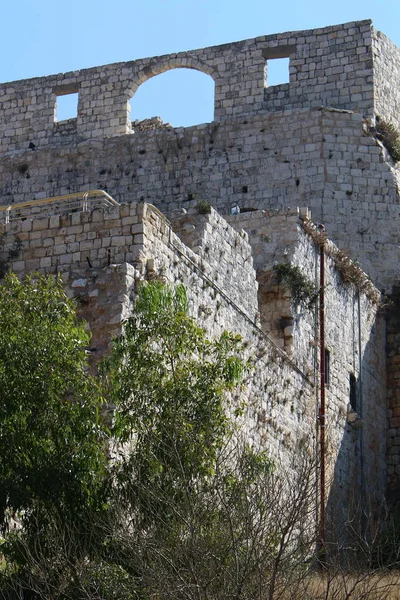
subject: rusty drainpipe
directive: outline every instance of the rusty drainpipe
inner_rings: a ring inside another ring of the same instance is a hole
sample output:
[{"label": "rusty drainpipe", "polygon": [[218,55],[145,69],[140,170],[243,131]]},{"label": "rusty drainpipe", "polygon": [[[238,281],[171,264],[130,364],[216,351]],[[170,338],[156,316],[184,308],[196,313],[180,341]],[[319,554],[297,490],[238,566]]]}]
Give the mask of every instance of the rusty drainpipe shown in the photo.
[{"label": "rusty drainpipe", "polygon": [[[320,558],[322,565],[324,565],[326,556],[325,540],[326,536],[326,511],[325,468],[326,446],[325,438],[326,424],[325,390],[326,386],[325,371],[325,278],[325,241],[324,237],[320,243],[320,279],[319,302],[320,346],[320,397],[319,418],[320,440],[320,512],[319,535],[319,544]],[[325,226],[320,224],[318,228],[323,235],[325,231]]]}]

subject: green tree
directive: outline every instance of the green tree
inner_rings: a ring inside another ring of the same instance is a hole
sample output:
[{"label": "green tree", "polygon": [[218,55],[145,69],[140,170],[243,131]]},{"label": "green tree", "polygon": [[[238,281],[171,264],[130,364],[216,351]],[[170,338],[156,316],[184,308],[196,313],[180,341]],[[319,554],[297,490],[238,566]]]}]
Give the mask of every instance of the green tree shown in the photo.
[{"label": "green tree", "polygon": [[[238,438],[228,394],[240,381],[248,366],[243,360],[241,338],[225,332],[211,341],[189,315],[184,286],[142,285],[133,314],[97,381],[88,374],[85,350],[89,338],[76,319],[74,307],[62,291],[61,282],[39,275],[21,282],[11,274],[0,289],[0,480],[2,521],[12,511],[19,510],[23,528],[7,534],[0,548],[7,561],[0,562],[0,595],[1,599],[82,600],[274,600],[278,598],[324,598],[355,597],[385,597],[395,581],[387,581],[385,572],[365,570],[371,554],[365,540],[357,537],[351,548],[352,562],[343,568],[343,551],[337,546],[338,559],[321,577],[311,570],[314,550],[315,466],[302,443],[294,451],[298,461],[286,468],[272,463],[268,454],[254,451]],[[354,575],[354,555],[367,555]],[[101,409],[106,398],[109,411]]]},{"label": "green tree", "polygon": [[[11,599],[13,588],[21,596],[39,595],[43,598],[92,598],[101,593],[105,598],[114,598],[116,588],[125,597],[147,597],[146,576],[150,571],[138,557],[138,547],[142,560],[148,541],[169,539],[175,548],[180,536],[180,519],[189,506],[188,501],[214,474],[218,454],[231,428],[225,392],[233,389],[247,367],[240,358],[241,342],[239,337],[225,332],[211,341],[189,315],[185,288],[181,286],[143,285],[140,290],[134,313],[125,325],[124,335],[118,339],[99,380],[92,378],[88,373],[85,350],[89,338],[76,319],[74,305],[65,297],[60,282],[40,275],[21,281],[9,274],[0,290],[0,384],[2,393],[0,450],[6,458],[0,468],[2,515],[20,511],[24,529],[8,536],[2,548],[8,562],[5,576],[0,574],[0,596]],[[127,547],[124,540],[128,532],[133,534]],[[109,430],[110,436],[106,452],[105,437]],[[105,398],[109,411],[101,410]],[[149,563],[155,565],[150,552]]]},{"label": "green tree", "polygon": [[231,422],[227,415],[226,392],[233,389],[241,379],[247,366],[241,358],[242,344],[240,337],[227,332],[211,340],[189,315],[186,291],[183,285],[172,287],[155,283],[141,287],[133,316],[126,322],[124,335],[116,341],[111,358],[105,365],[104,376],[107,381],[111,403],[115,407],[113,432],[117,446],[126,448],[115,465],[116,487],[121,499],[134,508],[135,518],[144,524],[167,518],[169,498],[185,497],[203,479],[212,474],[217,454],[231,428]]},{"label": "green tree", "polygon": [[4,524],[8,516],[17,511],[26,527],[33,512],[47,506],[65,515],[80,515],[97,501],[97,492],[102,485],[105,466],[105,428],[101,413],[102,399],[98,383],[88,372],[86,349],[90,337],[77,321],[74,304],[65,296],[61,280],[49,276],[35,275],[20,281],[16,275],[8,274],[0,288],[0,522]]}]

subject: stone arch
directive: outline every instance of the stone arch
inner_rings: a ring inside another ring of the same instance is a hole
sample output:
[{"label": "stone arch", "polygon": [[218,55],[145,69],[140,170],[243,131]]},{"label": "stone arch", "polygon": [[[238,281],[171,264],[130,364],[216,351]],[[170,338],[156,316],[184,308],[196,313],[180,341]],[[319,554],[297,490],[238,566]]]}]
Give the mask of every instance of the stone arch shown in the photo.
[{"label": "stone arch", "polygon": [[[129,86],[127,92],[127,101],[129,120],[133,120],[135,115],[130,113],[130,103],[135,97],[137,91],[141,85],[154,77],[161,75],[169,71],[184,69],[190,69],[211,77],[214,82],[218,77],[218,73],[215,68],[192,57],[166,57],[160,60],[153,60],[143,67],[138,73],[134,80]],[[214,85],[212,100],[213,113],[215,109],[215,87]],[[154,117],[157,115],[149,115],[149,122],[153,120],[150,117]],[[128,132],[130,125],[130,121],[128,124]],[[209,120],[213,120],[212,116]]]},{"label": "stone arch", "polygon": [[155,76],[174,69],[185,68],[197,70],[212,77],[215,81],[219,75],[216,68],[195,58],[188,56],[182,57],[169,57],[156,61],[151,62],[140,70],[135,80],[130,86],[128,91],[129,97],[133,97],[139,86],[149,79]]}]

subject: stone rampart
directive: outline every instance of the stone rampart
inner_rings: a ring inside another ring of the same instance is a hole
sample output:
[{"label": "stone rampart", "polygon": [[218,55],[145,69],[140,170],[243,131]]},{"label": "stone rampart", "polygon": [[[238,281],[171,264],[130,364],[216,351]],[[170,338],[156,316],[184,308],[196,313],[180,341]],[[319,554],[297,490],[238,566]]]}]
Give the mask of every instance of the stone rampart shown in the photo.
[{"label": "stone rampart", "polygon": [[[266,294],[262,284],[257,298],[258,284],[265,272],[273,272],[273,263],[288,262],[299,267],[305,276],[317,284],[319,275],[319,247],[303,227],[309,211],[257,212],[230,216],[228,223],[212,209],[210,214],[198,215],[194,210],[176,218],[172,225],[154,206],[130,204],[114,208],[13,222],[4,230],[2,261],[7,260],[8,250],[14,248],[16,240],[20,241],[20,255],[8,261],[17,274],[36,270],[62,274],[69,294],[77,299],[81,313],[88,321],[93,333],[91,349],[96,361],[107,351],[112,336],[120,333],[122,321],[129,316],[137,288],[143,280],[159,279],[173,283],[183,282],[189,290],[190,311],[212,336],[227,328],[241,334],[248,344],[248,354],[253,356],[254,368],[240,397],[249,403],[245,421],[250,442],[269,449],[273,456],[288,461],[300,443],[315,452],[317,445],[316,419],[318,400],[318,346],[319,324],[314,297],[309,306],[298,306],[293,300],[290,289],[279,283],[283,303]],[[327,417],[329,448],[329,470],[341,493],[353,493],[362,468],[366,481],[381,495],[385,485],[385,441],[386,419],[385,393],[384,326],[377,317],[377,307],[369,298],[344,282],[331,257],[326,256],[326,344],[330,365],[327,386]],[[348,424],[351,375],[356,382],[359,391],[353,413],[362,412],[364,442],[360,441],[360,430]],[[253,267],[252,249],[242,225],[251,232],[258,222],[258,237],[254,236],[257,274]],[[369,458],[360,465],[360,443],[364,444]],[[272,315],[268,323],[262,318],[269,310]]]},{"label": "stone rampart", "polygon": [[104,189],[120,202],[149,201],[167,214],[179,207],[187,207],[205,199],[222,213],[230,213],[232,206],[238,205],[241,209],[309,206],[315,220],[325,224],[330,237],[341,247],[347,248],[377,283],[388,290],[400,264],[398,222],[400,215],[395,167],[375,140],[364,131],[360,115],[328,110],[277,113],[238,121],[181,129],[145,131],[132,135],[86,142],[66,148],[49,146],[41,151],[30,150],[4,157],[0,162],[0,203],[6,204],[97,188]]},{"label": "stone rampart", "polygon": [[[370,286],[368,296],[363,292],[368,286],[366,278],[359,272],[359,286],[347,282],[346,267],[338,267],[342,254],[333,243],[327,241],[325,255],[325,342],[327,362],[326,393],[328,438],[335,480],[343,490],[355,486],[360,490],[367,480],[370,491],[376,483],[381,491],[386,486],[386,436],[387,422],[386,399],[385,322],[379,308],[379,297]],[[309,233],[309,210],[258,211],[226,217],[230,224],[237,229],[244,228],[249,232],[249,240],[252,245],[259,288],[258,294],[261,325],[288,354],[301,370],[314,378],[318,396],[319,334],[318,292],[320,288],[320,246]],[[274,266],[288,264],[298,268],[317,293],[304,304],[296,303],[287,285],[278,282]],[[393,430],[390,445],[394,446],[398,433]],[[393,464],[393,447],[390,452],[389,464]],[[389,471],[394,473],[394,467],[390,466]]]},{"label": "stone rampart", "polygon": [[[379,285],[388,290],[399,271],[399,237],[395,224],[400,217],[398,195],[400,177],[388,154],[363,125],[363,116],[373,120],[375,113],[396,123],[398,110],[399,50],[366,21],[313,30],[278,34],[204,49],[110,65],[0,85],[0,204],[8,204],[96,188],[104,189],[120,202],[150,201],[167,214],[199,200],[210,202],[220,213],[228,214],[233,206],[260,209],[308,205],[315,219],[325,224],[330,237],[341,247],[347,248]],[[128,101],[140,84],[161,72],[180,67],[194,68],[209,74],[215,80],[215,114],[213,123],[189,128],[171,128],[162,124],[154,129],[132,129]],[[79,92],[78,118],[59,123],[54,121],[56,97],[72,92]],[[268,87],[268,62],[284,56],[289,58],[290,83]]]},{"label": "stone rampart", "polygon": [[[189,290],[190,311],[212,336],[228,328],[242,335],[248,343],[248,354],[254,356],[255,366],[242,392],[249,405],[245,421],[250,443],[268,447],[274,456],[287,460],[289,452],[303,440],[312,440],[314,428],[314,384],[312,374],[303,372],[275,342],[261,331],[257,322],[257,284],[246,234],[235,231],[215,212],[197,217],[183,215],[177,229],[190,221],[199,231],[194,251],[182,242],[163,215],[153,206],[129,204],[110,210],[97,209],[89,213],[76,213],[55,217],[14,222],[2,231],[4,245],[0,259],[6,262],[9,249],[14,247],[17,238],[22,245],[19,256],[8,260],[9,266],[20,275],[36,270],[60,274],[63,278],[69,295],[77,300],[80,313],[85,317],[92,332],[91,350],[96,362],[107,352],[112,337],[121,331],[122,321],[129,316],[137,288],[143,280],[156,279],[173,283],[183,282]],[[300,417],[295,416],[291,407],[295,398]],[[208,254],[209,236],[215,241],[212,251]],[[221,249],[224,253],[224,260],[217,261]],[[295,433],[293,427],[295,420],[298,424]]]},{"label": "stone rampart", "polygon": [[[72,140],[78,141],[132,133],[131,121],[135,116],[130,114],[128,102],[142,82],[167,70],[181,67],[196,69],[209,75],[215,80],[215,122],[261,112],[303,107],[332,106],[349,110],[360,110],[364,115],[373,116],[372,56],[370,20],[319,29],[272,35],[203,49],[109,65],[21,81],[0,84],[0,153],[33,148],[37,149],[47,145],[70,144]],[[56,97],[71,93],[79,93],[77,118],[72,122],[56,122]],[[268,87],[268,61],[282,57],[289,57],[290,84]]]},{"label": "stone rampart", "polygon": [[[202,216],[185,216],[175,222],[175,227],[187,241],[188,233],[197,235],[186,246],[174,232],[170,223],[157,209],[145,204],[130,204],[108,209],[96,209],[90,212],[84,212],[15,221],[8,225],[0,227],[3,238],[2,259],[6,261],[10,249],[14,248],[17,239],[21,247],[19,255],[8,264],[17,274],[38,271],[53,273],[63,273],[102,269],[113,264],[129,263],[147,269],[147,257],[153,261],[151,270],[160,274],[164,268],[164,247],[172,247],[179,253],[192,263],[193,268],[201,269],[205,276],[211,278],[255,323],[258,318],[257,288],[251,250],[246,233],[234,231],[216,212]],[[163,244],[158,252],[158,243]]]},{"label": "stone rampart", "polygon": [[[255,357],[255,369],[247,385],[249,440],[287,459],[304,440],[315,450],[318,395],[318,320],[315,308],[297,308],[289,291],[274,279],[273,263],[289,261],[317,285],[319,264],[318,247],[296,211],[287,207],[309,206],[315,221],[324,223],[329,238],[355,258],[379,286],[389,291],[400,274],[399,196],[400,171],[381,142],[373,136],[375,115],[399,125],[399,50],[365,21],[308,31],[283,33],[204,49],[110,65],[0,85],[0,204],[5,205],[98,188],[104,189],[123,205],[106,213],[101,210],[13,222],[4,229],[2,260],[7,260],[9,249],[21,248],[20,256],[8,262],[20,274],[37,270],[62,273],[70,294],[78,298],[81,309],[93,328],[93,350],[100,357],[130,311],[137,286],[144,280],[184,281],[190,291],[191,310],[211,334],[226,328],[242,333]],[[328,407],[330,463],[338,491],[361,479],[380,493],[384,488],[385,398],[385,328],[370,297],[345,283],[331,254],[326,257],[327,350],[329,357]],[[141,127],[130,112],[129,101],[142,82],[166,70],[183,67],[197,69],[211,76],[215,83],[214,122],[187,128],[173,128],[154,118]],[[389,472],[393,489],[398,489],[397,444],[397,331],[392,332]],[[78,117],[62,122],[56,120],[57,97],[78,92]],[[289,58],[288,84],[268,86],[270,60]],[[239,209],[243,212],[227,217],[229,224],[215,211],[199,217],[192,209],[206,201],[225,216]]]},{"label": "stone rampart", "polygon": [[392,123],[398,128],[400,127],[400,54],[400,49],[395,46],[385,35],[378,31],[373,30],[373,42],[372,46],[374,66],[374,91],[375,113],[385,120]]}]

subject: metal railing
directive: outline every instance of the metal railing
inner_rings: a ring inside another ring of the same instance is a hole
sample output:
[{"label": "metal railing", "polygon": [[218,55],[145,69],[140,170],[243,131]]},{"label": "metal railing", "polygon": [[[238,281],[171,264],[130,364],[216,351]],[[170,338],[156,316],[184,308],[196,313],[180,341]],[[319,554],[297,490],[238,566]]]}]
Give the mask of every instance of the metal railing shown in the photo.
[{"label": "metal railing", "polygon": [[5,225],[13,221],[45,217],[69,213],[70,212],[88,212],[95,208],[102,207],[109,208],[115,206],[119,206],[119,203],[103,190],[89,190],[89,191],[70,194],[25,202],[4,206],[0,206],[0,218]]}]

